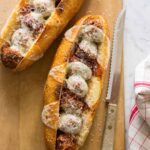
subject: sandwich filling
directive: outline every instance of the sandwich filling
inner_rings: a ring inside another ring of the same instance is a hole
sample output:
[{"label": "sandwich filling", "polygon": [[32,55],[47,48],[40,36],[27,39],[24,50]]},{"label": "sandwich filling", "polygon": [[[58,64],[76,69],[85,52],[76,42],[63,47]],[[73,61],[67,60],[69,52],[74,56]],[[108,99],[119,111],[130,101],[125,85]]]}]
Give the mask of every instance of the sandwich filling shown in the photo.
[{"label": "sandwich filling", "polygon": [[[31,1],[25,4],[18,12],[17,22],[17,26],[15,30],[13,32],[10,38],[5,42],[1,48],[1,57],[2,61],[6,67],[15,68],[17,63],[15,59],[13,59],[13,56],[10,60],[10,53],[12,56],[13,52],[15,56],[21,58],[23,58],[34,43],[37,38],[44,29],[45,24],[48,19],[54,11],[59,4],[61,0],[31,0]],[[7,50],[7,54],[6,52]],[[9,54],[8,52],[9,50]]]},{"label": "sandwich filling", "polygon": [[[85,114],[89,112],[91,106],[86,102],[86,98],[88,94],[89,90],[89,83],[92,79],[94,77],[101,77],[103,69],[100,64],[98,60],[99,50],[102,45],[102,43],[104,40],[104,33],[102,29],[92,24],[88,24],[90,25],[82,25],[71,53],[69,60],[68,59],[67,70],[65,80],[62,87],[57,92],[58,97],[56,98],[60,100],[60,104],[59,117],[57,135],[56,146],[56,150],[76,150],[79,142],[78,139],[80,133],[84,123],[83,114]],[[48,124],[44,125],[48,126]]]}]

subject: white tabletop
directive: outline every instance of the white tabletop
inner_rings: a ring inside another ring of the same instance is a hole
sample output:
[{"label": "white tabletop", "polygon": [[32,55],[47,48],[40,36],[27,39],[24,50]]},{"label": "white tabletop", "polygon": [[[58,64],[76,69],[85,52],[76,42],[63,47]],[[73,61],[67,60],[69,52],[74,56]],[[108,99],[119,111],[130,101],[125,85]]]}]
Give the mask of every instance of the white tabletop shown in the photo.
[{"label": "white tabletop", "polygon": [[125,59],[124,57],[125,63],[124,62],[125,74],[125,96],[126,120],[126,132],[127,134],[129,116],[132,103],[134,96],[134,90],[133,86],[134,82],[134,73],[136,65],[150,54],[150,0],[127,0],[126,3],[127,10],[125,27],[124,44],[124,53]]}]

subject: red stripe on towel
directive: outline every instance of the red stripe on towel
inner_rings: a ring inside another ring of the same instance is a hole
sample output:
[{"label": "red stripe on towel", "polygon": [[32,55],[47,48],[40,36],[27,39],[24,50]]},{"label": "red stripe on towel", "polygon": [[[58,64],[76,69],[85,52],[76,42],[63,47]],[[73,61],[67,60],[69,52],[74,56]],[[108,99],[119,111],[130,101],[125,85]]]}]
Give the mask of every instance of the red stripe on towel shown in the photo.
[{"label": "red stripe on towel", "polygon": [[129,123],[130,125],[135,116],[138,111],[138,107],[135,105],[132,110],[131,114],[130,115]]}]

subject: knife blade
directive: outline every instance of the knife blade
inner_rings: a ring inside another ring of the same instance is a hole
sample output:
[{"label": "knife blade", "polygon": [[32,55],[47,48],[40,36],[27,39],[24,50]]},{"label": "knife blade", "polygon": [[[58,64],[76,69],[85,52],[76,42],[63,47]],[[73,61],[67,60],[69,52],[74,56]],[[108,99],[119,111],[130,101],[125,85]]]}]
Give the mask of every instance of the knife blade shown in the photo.
[{"label": "knife blade", "polygon": [[110,71],[110,75],[109,79],[108,88],[106,99],[106,101],[108,104],[107,116],[106,121],[104,135],[102,147],[102,150],[113,150],[114,144],[115,128],[116,124],[117,108],[119,95],[119,91],[121,78],[121,72],[122,66],[121,68],[122,63],[123,51],[123,38],[124,24],[126,11],[124,8],[120,13],[117,19],[114,31],[113,47],[112,51],[112,55]]}]

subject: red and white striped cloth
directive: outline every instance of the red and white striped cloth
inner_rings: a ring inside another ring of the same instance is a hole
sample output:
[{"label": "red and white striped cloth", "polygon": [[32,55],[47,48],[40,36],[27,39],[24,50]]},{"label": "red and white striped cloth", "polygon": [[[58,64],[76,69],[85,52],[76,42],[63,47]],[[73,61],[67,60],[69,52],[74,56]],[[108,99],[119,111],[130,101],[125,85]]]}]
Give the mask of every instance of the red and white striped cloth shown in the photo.
[{"label": "red and white striped cloth", "polygon": [[129,144],[128,149],[131,150],[150,150],[150,56],[149,56],[137,66],[135,73],[135,85],[134,83],[135,91],[135,98],[134,105],[131,111],[129,123],[129,129],[128,133],[129,139]]}]

